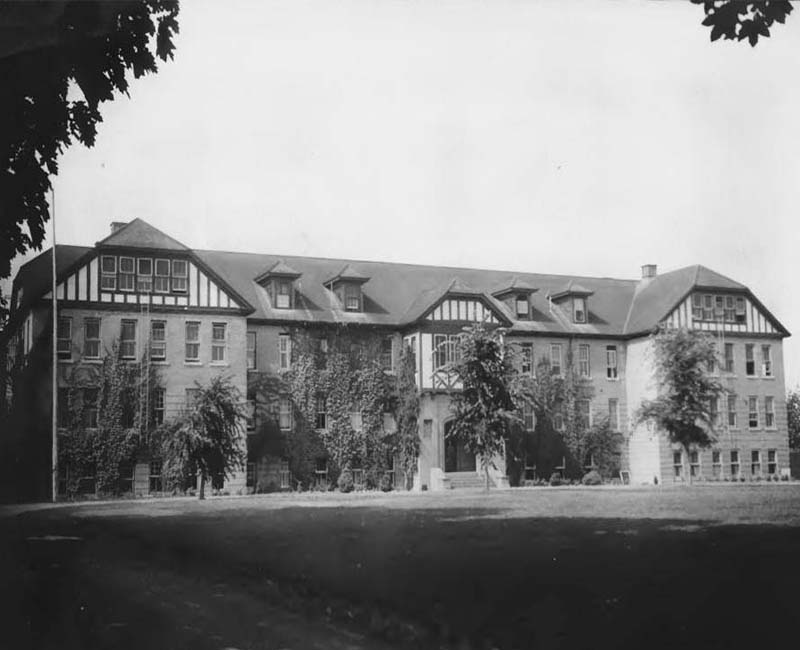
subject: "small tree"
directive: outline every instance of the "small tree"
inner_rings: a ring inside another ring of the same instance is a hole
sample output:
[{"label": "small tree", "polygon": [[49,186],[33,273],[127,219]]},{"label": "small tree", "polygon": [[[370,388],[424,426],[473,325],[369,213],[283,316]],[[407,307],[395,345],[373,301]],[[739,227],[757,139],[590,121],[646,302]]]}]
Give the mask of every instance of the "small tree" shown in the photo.
[{"label": "small tree", "polygon": [[791,451],[800,451],[800,388],[789,392],[787,396],[787,422],[789,438],[789,446]]},{"label": "small tree", "polygon": [[514,395],[517,391],[516,372],[512,362],[512,352],[503,339],[503,330],[497,329],[490,331],[482,324],[478,324],[466,329],[458,346],[458,357],[450,367],[462,384],[461,392],[454,394],[451,404],[454,419],[450,434],[462,440],[468,452],[480,456],[487,492],[489,488],[489,469],[495,455],[503,453],[505,441],[509,437],[511,423],[519,421]]},{"label": "small tree", "polygon": [[396,448],[399,464],[399,470],[403,472],[405,489],[410,489],[410,480],[416,470],[420,447],[420,440],[418,428],[419,406],[419,397],[415,379],[414,356],[409,350],[404,347],[400,357],[397,384],[397,398],[396,413],[397,433]]},{"label": "small tree", "polygon": [[160,445],[163,462],[163,474],[176,482],[186,476],[190,468],[195,468],[200,476],[199,499],[204,499],[205,484],[208,477],[222,474],[227,477],[235,471],[243,468],[245,457],[242,443],[243,425],[246,415],[246,409],[240,392],[227,377],[215,376],[207,387],[200,387],[196,400],[190,411],[165,427]]},{"label": "small tree", "polygon": [[654,335],[654,345],[656,374],[659,384],[659,394],[655,399],[643,401],[636,416],[637,422],[650,422],[666,432],[671,443],[681,445],[688,456],[690,448],[694,446],[709,447],[715,440],[713,415],[711,411],[711,400],[719,397],[723,390],[720,382],[708,374],[708,368],[716,364],[715,340],[704,333],[683,328],[670,328],[664,327]]}]

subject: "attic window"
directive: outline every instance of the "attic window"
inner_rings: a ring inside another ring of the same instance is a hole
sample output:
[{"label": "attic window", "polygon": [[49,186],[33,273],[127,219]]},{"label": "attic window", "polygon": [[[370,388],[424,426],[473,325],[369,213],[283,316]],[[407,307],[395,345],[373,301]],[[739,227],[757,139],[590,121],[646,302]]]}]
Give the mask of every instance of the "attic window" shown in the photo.
[{"label": "attic window", "polygon": [[101,261],[101,288],[107,290],[116,290],[116,263],[117,259],[113,256],[102,256]]},{"label": "attic window", "polygon": [[286,279],[277,279],[274,281],[275,285],[275,304],[278,309],[291,309],[292,305],[292,284],[290,280]]},{"label": "attic window", "polygon": [[521,294],[516,297],[515,305],[516,303],[516,313],[518,317],[527,318],[529,317],[530,309],[528,297],[524,294]]},{"label": "attic window", "polygon": [[361,311],[361,289],[360,285],[354,284],[344,284],[344,303],[346,311]]},{"label": "attic window", "polygon": [[586,323],[586,299],[583,297],[575,297],[573,300],[573,315],[575,323]]}]

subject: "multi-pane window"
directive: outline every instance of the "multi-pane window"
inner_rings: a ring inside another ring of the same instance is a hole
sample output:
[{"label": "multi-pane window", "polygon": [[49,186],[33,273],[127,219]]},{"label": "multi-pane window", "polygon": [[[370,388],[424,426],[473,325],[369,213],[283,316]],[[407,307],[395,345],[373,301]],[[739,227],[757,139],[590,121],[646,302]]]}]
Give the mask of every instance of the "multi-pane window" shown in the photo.
[{"label": "multi-pane window", "polygon": [[196,321],[187,321],[185,324],[185,361],[190,362],[198,362],[200,359],[200,323]]},{"label": "multi-pane window", "polygon": [[84,357],[88,359],[98,359],[100,356],[100,318],[88,318],[84,320]]},{"label": "multi-pane window", "polygon": [[150,293],[153,287],[153,263],[151,258],[139,258],[137,261],[137,292]]},{"label": "multi-pane window", "polygon": [[767,465],[768,475],[773,476],[777,475],[778,471],[777,455],[777,451],[775,449],[771,449],[766,453],[768,454],[767,461]]},{"label": "multi-pane window", "polygon": [[745,346],[746,376],[756,376],[755,365],[755,361],[754,344],[746,344]]},{"label": "multi-pane window", "polygon": [[675,479],[683,479],[683,456],[681,451],[673,451],[673,470]]},{"label": "multi-pane window", "polygon": [[520,370],[523,375],[531,376],[533,373],[533,345],[530,343],[523,343],[520,345],[521,361]]},{"label": "multi-pane window", "polygon": [[164,423],[165,401],[165,388],[157,388],[154,394],[153,415],[156,426]]},{"label": "multi-pane window", "polygon": [[433,366],[435,370],[446,368],[450,364],[458,361],[460,337],[459,335],[450,335],[436,334],[433,338],[433,343],[434,347],[433,354]]},{"label": "multi-pane window", "polygon": [[716,427],[720,425],[719,398],[715,396],[710,398],[709,403],[709,411],[711,426]]},{"label": "multi-pane window", "polygon": [[172,292],[186,293],[188,289],[188,264],[186,260],[172,260]]},{"label": "multi-pane window", "polygon": [[751,450],[751,476],[761,476],[761,454],[760,450]]},{"label": "multi-pane window", "polygon": [[583,297],[575,297],[573,300],[573,314],[575,323],[585,323],[587,319],[586,308],[586,299]]},{"label": "multi-pane window", "polygon": [[279,337],[279,370],[288,370],[291,366],[291,339],[289,334],[281,334]]},{"label": "multi-pane window", "polygon": [[712,450],[712,476],[715,478],[722,478],[722,461],[721,452],[718,450]]},{"label": "multi-pane window", "polygon": [[697,293],[692,296],[692,310],[693,320],[699,321],[741,323],[745,323],[745,298],[726,295],[701,294]]},{"label": "multi-pane window", "polygon": [[137,355],[136,344],[136,330],[137,322],[134,320],[121,320],[120,350],[120,356],[124,359],[136,359]]},{"label": "multi-pane window", "polygon": [[758,403],[758,398],[755,396],[748,396],[748,425],[750,429],[758,428],[759,424]]},{"label": "multi-pane window", "polygon": [[724,370],[730,373],[734,372],[734,343],[725,343],[724,348]]},{"label": "multi-pane window", "polygon": [[562,373],[562,348],[561,344],[551,344],[550,349],[550,356],[551,370],[552,374],[560,376]]},{"label": "multi-pane window", "polygon": [[737,411],[736,404],[737,396],[730,392],[727,396],[727,416],[728,426],[732,428],[737,428]]},{"label": "multi-pane window", "polygon": [[319,430],[327,430],[327,401],[325,395],[318,395],[316,398],[316,409],[315,428]]},{"label": "multi-pane window", "polygon": [[607,379],[613,380],[618,378],[618,370],[617,347],[613,345],[606,346],[607,368]]},{"label": "multi-pane window", "polygon": [[700,474],[700,453],[696,450],[692,450],[689,454],[689,459],[690,477],[698,477]]},{"label": "multi-pane window", "polygon": [[766,396],[764,399],[764,410],[765,428],[775,428],[775,419],[774,396]]},{"label": "multi-pane window", "polygon": [[56,345],[57,355],[58,359],[71,359],[72,353],[72,319],[67,317],[59,317],[57,324],[57,341]]},{"label": "multi-pane window", "polygon": [[149,492],[153,493],[156,492],[161,492],[163,488],[162,475],[162,461],[158,460],[154,460],[149,463]]},{"label": "multi-pane window", "polygon": [[527,296],[521,295],[516,298],[515,303],[516,313],[518,317],[528,319],[530,312],[529,302]]},{"label": "multi-pane window", "polygon": [[745,301],[743,297],[737,297],[735,307],[735,321],[738,323],[745,323],[746,321]]},{"label": "multi-pane window", "polygon": [[612,431],[619,431],[620,426],[619,423],[619,417],[618,400],[614,398],[608,399],[609,425]]},{"label": "multi-pane window", "polygon": [[281,430],[290,430],[292,427],[292,411],[290,397],[279,397],[279,426]]},{"label": "multi-pane window", "polygon": [[773,377],[773,370],[771,350],[771,345],[761,345],[762,359],[762,375],[765,377]]},{"label": "multi-pane window", "polygon": [[740,476],[740,459],[738,450],[732,450],[730,453],[730,474],[733,479],[738,479]]},{"label": "multi-pane window", "polygon": [[150,344],[150,359],[156,361],[162,361],[166,359],[166,322],[159,320],[151,321]]},{"label": "multi-pane window", "polygon": [[591,407],[590,400],[586,399],[576,399],[577,414],[579,421],[585,427],[591,426]]},{"label": "multi-pane window", "polygon": [[361,311],[361,287],[356,284],[346,284],[344,287],[345,305],[345,309],[349,311]]},{"label": "multi-pane window", "polygon": [[117,258],[113,256],[101,256],[101,272],[100,287],[104,290],[115,290],[116,288],[117,274]]},{"label": "multi-pane window", "polygon": [[168,293],[170,290],[170,261],[167,259],[155,259],[155,267],[154,290],[157,293]]},{"label": "multi-pane window", "polygon": [[533,408],[531,404],[526,401],[523,405],[522,414],[523,424],[526,431],[530,432],[534,431],[535,423],[534,412]]},{"label": "multi-pane window", "polygon": [[406,346],[406,352],[410,358],[409,362],[415,373],[417,371],[416,354],[416,338],[417,337],[413,336],[405,340]]},{"label": "multi-pane window", "polygon": [[135,285],[135,261],[133,257],[125,257],[121,256],[119,259],[119,266],[118,283],[120,291],[134,291]]},{"label": "multi-pane window", "polygon": [[388,336],[381,339],[381,354],[380,359],[383,370],[391,372],[393,369],[392,338]]},{"label": "multi-pane window", "polygon": [[256,369],[256,331],[248,331],[246,334],[246,355],[247,369]]},{"label": "multi-pane window", "polygon": [[587,344],[580,344],[578,347],[578,366],[579,376],[588,378],[590,375],[590,346]]},{"label": "multi-pane window", "polygon": [[211,362],[224,362],[226,358],[227,334],[227,330],[226,323],[212,323],[212,330],[211,355]]},{"label": "multi-pane window", "polygon": [[292,284],[290,280],[282,279],[275,280],[276,286],[276,307],[280,309],[290,309],[292,305],[291,297],[292,291]]},{"label": "multi-pane window", "polygon": [[96,428],[98,425],[98,412],[99,388],[85,388],[83,391],[83,406],[82,411],[84,428]]}]

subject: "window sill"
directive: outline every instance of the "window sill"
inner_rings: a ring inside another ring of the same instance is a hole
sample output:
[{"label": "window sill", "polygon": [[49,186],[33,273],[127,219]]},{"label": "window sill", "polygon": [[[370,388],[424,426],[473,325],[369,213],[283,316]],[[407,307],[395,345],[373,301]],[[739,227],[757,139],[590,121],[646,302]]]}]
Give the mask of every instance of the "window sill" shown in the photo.
[{"label": "window sill", "polygon": [[228,367],[231,365],[227,362],[221,361],[213,361],[209,363],[210,366],[215,367]]},{"label": "window sill", "polygon": [[769,375],[771,376],[762,376],[759,378],[766,380],[775,380],[775,376],[773,375]]},{"label": "window sill", "polygon": [[165,366],[169,366],[170,364],[168,361],[164,360],[157,360],[151,359],[150,362],[152,365]]},{"label": "window sill", "polygon": [[619,377],[614,378],[606,377],[607,381],[616,382],[620,381],[619,380]]},{"label": "window sill", "polygon": [[65,359],[59,358],[57,359],[58,363],[74,363],[74,361],[72,358],[68,359]]},{"label": "window sill", "polygon": [[203,363],[199,361],[184,361],[184,366],[188,366],[199,367],[203,366]]}]

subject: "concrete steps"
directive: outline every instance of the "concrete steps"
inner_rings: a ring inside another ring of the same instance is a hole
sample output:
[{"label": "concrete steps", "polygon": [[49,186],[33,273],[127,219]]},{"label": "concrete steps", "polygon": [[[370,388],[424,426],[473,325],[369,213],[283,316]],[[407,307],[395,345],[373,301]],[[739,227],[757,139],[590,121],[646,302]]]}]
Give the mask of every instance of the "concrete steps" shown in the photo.
[{"label": "concrete steps", "polygon": [[[479,488],[485,488],[485,478],[479,475],[474,471],[468,471],[466,472],[450,472],[446,473],[446,477],[448,480],[450,485],[450,489]],[[490,487],[494,487],[492,482],[490,480]]]}]

